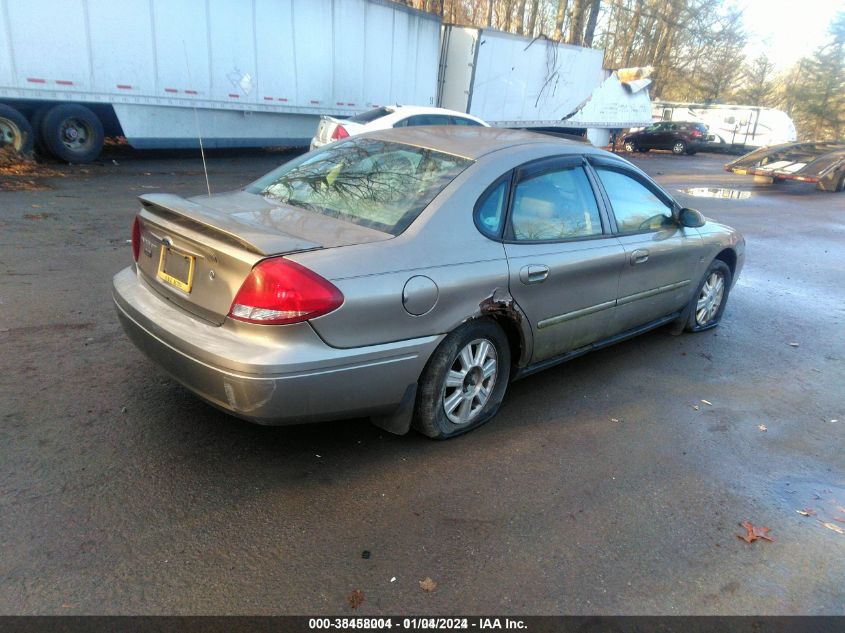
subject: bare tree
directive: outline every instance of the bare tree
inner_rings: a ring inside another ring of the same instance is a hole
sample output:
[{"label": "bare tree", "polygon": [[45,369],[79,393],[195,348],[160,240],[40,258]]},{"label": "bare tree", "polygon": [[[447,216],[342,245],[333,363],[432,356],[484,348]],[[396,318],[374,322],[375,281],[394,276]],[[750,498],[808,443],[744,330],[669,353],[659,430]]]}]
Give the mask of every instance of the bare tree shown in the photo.
[{"label": "bare tree", "polygon": [[552,39],[556,41],[561,41],[563,37],[563,26],[567,10],[568,0],[558,0],[558,3],[553,32]]},{"label": "bare tree", "polygon": [[594,37],[595,30],[601,6],[601,0],[591,0],[589,15],[583,41],[584,46],[591,48]]}]

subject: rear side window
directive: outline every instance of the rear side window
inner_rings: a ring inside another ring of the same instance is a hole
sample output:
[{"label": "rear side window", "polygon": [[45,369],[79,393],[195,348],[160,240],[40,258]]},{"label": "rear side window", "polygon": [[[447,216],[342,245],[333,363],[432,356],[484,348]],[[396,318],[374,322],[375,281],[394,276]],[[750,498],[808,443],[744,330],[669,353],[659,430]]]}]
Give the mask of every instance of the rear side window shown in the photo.
[{"label": "rear side window", "polygon": [[509,178],[505,177],[483,195],[476,207],[475,217],[477,226],[482,233],[492,238],[499,238],[501,234],[507,197]]},{"label": "rear side window", "polygon": [[364,124],[369,123],[390,114],[393,111],[385,107],[380,107],[362,113],[349,118],[348,121],[355,123]]},{"label": "rear side window", "polygon": [[619,232],[634,232],[648,230],[659,230],[672,222],[672,208],[642,183],[634,178],[616,170],[600,166],[595,166],[610,201]]},{"label": "rear side window", "polygon": [[330,144],[283,165],[246,188],[249,192],[259,194],[286,204],[395,235],[405,230],[422,211],[452,180],[473,162],[468,159],[424,148],[366,138],[354,138],[349,140]]},{"label": "rear side window", "polygon": [[519,241],[539,241],[581,238],[602,234],[602,228],[596,200],[583,166],[568,166],[563,168],[539,174],[520,181],[516,186],[513,196],[511,223],[514,238]]}]

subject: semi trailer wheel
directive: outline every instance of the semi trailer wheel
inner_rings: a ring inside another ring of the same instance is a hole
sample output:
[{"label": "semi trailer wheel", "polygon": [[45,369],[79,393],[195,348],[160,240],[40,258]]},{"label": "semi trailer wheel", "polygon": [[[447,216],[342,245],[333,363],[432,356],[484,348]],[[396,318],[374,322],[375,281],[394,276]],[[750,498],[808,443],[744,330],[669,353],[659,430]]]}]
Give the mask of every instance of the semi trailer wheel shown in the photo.
[{"label": "semi trailer wheel", "polygon": [[33,129],[25,117],[15,109],[6,105],[0,104],[0,147],[9,146],[17,153],[21,155],[27,155],[32,151],[34,139]]},{"label": "semi trailer wheel", "polygon": [[63,104],[52,107],[45,115],[41,123],[42,138],[48,151],[61,160],[71,163],[85,163],[96,159],[102,150],[104,139],[103,125],[97,116],[87,107],[73,104]]}]

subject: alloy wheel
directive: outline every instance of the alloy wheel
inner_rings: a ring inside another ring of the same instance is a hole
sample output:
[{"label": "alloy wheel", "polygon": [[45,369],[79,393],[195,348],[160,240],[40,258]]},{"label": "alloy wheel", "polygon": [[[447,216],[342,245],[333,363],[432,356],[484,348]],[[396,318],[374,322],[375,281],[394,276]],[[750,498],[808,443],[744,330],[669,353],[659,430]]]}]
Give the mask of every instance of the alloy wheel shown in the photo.
[{"label": "alloy wheel", "polygon": [[463,426],[475,420],[488,402],[494,390],[498,372],[498,359],[496,349],[492,342],[484,338],[471,341],[461,349],[447,373],[443,390],[442,402],[447,417],[453,424]]},{"label": "alloy wheel", "polygon": [[725,284],[723,275],[716,270],[710,274],[702,287],[696,306],[695,318],[697,326],[705,326],[716,317],[724,297]]}]

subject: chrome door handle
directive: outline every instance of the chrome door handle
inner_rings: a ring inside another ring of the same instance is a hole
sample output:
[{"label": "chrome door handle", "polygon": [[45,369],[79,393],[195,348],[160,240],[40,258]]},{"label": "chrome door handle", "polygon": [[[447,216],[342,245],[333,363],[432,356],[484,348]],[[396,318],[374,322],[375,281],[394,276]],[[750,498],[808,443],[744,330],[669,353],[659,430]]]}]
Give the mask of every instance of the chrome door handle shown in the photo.
[{"label": "chrome door handle", "polygon": [[542,265],[529,265],[521,268],[519,276],[522,283],[527,285],[529,284],[540,283],[546,280],[549,274],[549,270],[548,266]]},{"label": "chrome door handle", "polygon": [[635,265],[645,263],[648,259],[649,255],[649,251],[644,249],[637,249],[631,253],[630,260],[631,265]]}]

